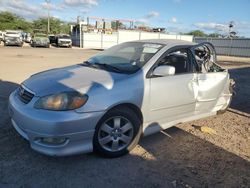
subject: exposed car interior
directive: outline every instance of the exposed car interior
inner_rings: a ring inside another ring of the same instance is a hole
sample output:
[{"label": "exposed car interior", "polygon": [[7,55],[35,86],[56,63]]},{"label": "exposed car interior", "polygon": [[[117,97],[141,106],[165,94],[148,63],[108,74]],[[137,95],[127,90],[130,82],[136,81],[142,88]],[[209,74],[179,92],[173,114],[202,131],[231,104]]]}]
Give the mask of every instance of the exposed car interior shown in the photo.
[{"label": "exposed car interior", "polygon": [[215,52],[213,48],[212,47],[205,44],[200,46],[199,46],[194,49],[194,53],[196,62],[196,71],[201,73],[212,72],[220,72],[225,70],[220,67],[220,66],[216,64]]},{"label": "exposed car interior", "polygon": [[190,67],[189,64],[187,52],[187,49],[181,49],[172,52],[163,57],[160,61],[158,65],[159,66],[163,65],[167,65],[175,67],[175,74],[179,74],[189,72],[190,69],[188,68]]}]

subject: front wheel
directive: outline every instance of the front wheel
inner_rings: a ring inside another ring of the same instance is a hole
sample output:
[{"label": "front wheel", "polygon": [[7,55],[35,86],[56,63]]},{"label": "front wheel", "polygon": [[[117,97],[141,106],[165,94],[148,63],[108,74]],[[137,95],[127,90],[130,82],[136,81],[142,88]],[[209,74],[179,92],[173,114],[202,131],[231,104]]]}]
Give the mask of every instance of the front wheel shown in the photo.
[{"label": "front wheel", "polygon": [[94,136],[93,141],[94,151],[99,154],[103,156],[112,158],[117,157],[124,155],[130,151],[138,144],[142,131],[142,123],[135,113],[130,109],[126,107],[121,107],[123,108],[118,108],[108,111],[101,119],[97,125]]}]

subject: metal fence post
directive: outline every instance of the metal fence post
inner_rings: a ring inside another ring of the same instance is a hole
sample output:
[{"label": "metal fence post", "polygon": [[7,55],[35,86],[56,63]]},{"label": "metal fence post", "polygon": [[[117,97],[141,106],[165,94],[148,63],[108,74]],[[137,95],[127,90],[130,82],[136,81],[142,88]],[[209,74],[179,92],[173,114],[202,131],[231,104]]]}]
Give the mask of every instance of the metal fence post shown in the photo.
[{"label": "metal fence post", "polygon": [[233,39],[231,38],[230,44],[229,57],[231,55],[232,51],[232,47]]},{"label": "metal fence post", "polygon": [[79,47],[81,48],[82,41],[82,37],[81,24],[80,25],[79,29],[80,31],[80,36]]},{"label": "metal fence post", "polygon": [[103,49],[103,31],[101,34],[101,49]]},{"label": "metal fence post", "polygon": [[82,32],[82,48],[84,48],[84,32]]},{"label": "metal fence post", "polygon": [[119,44],[119,29],[117,32],[117,44]]}]

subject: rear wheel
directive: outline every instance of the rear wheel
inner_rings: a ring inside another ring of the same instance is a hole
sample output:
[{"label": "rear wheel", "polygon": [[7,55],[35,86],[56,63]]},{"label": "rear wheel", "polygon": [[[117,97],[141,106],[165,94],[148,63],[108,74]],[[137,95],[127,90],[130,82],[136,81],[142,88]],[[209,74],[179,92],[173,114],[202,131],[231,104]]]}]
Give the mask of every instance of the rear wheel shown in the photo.
[{"label": "rear wheel", "polygon": [[94,151],[103,156],[112,158],[121,156],[127,153],[133,149],[137,144],[139,140],[142,131],[141,122],[132,110],[126,107],[117,108],[107,112],[97,125],[94,136],[93,141]]}]

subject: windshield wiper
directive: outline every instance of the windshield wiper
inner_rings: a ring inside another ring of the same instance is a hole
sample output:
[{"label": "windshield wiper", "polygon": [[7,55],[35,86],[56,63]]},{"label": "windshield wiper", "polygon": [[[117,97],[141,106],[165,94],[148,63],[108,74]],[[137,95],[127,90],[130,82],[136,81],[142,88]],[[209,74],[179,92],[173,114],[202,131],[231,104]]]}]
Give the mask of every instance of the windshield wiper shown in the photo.
[{"label": "windshield wiper", "polygon": [[120,69],[117,67],[113,66],[109,64],[103,63],[96,63],[92,64],[95,66],[96,64],[98,67],[102,67],[106,69],[107,70],[109,70],[120,73],[124,73],[125,71]]},{"label": "windshield wiper", "polygon": [[119,73],[130,73],[130,72],[123,70],[120,69],[120,68],[113,66],[109,64],[103,63],[90,63],[89,61],[85,61],[80,65],[85,66],[91,67],[99,69],[105,68],[103,69],[108,70]]},{"label": "windshield wiper", "polygon": [[92,62],[91,64],[89,61],[85,61],[82,63],[78,65],[84,66],[97,68],[95,65],[94,67]]}]

